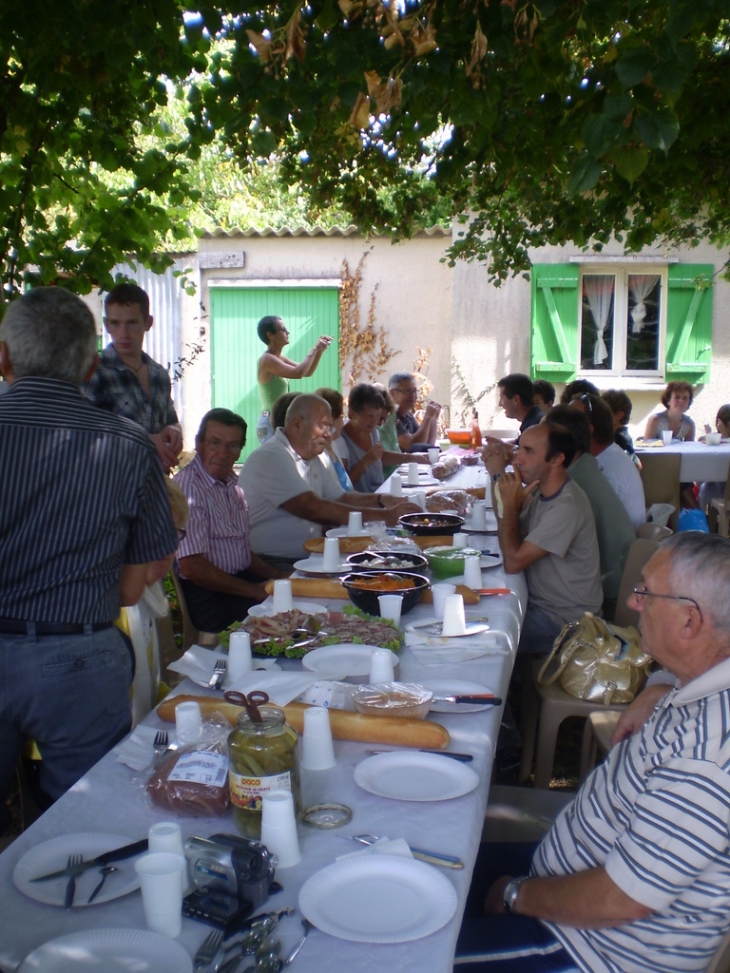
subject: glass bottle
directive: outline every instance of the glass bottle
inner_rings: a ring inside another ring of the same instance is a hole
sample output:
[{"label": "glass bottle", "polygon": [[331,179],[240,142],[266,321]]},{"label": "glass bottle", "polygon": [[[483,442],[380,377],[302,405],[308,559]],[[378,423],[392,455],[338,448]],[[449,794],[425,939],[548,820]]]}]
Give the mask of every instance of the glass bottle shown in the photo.
[{"label": "glass bottle", "polygon": [[238,715],[238,724],[228,737],[229,759],[229,784],[234,824],[241,833],[251,838],[260,838],[262,802],[264,794],[274,790],[292,790],[297,813],[301,810],[297,753],[297,734],[285,721],[285,712],[279,707],[265,703],[259,707],[262,722],[255,722],[246,711]]}]

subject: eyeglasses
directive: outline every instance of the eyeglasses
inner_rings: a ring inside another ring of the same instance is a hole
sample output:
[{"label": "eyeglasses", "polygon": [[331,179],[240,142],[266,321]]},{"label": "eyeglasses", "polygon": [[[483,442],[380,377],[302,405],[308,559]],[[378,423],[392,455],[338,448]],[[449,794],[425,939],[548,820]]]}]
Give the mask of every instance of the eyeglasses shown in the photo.
[{"label": "eyeglasses", "polygon": [[632,592],[639,601],[645,597],[650,597],[690,602],[696,609],[702,620],[702,615],[700,607],[696,600],[687,596],[683,596],[670,594],[661,594],[652,592],[648,590],[645,584],[637,584],[632,588]]},{"label": "eyeglasses", "polygon": [[585,404],[588,415],[592,417],[593,413],[593,409],[591,399],[589,393],[583,393],[576,397],[580,401]]},{"label": "eyeglasses", "polygon": [[214,438],[212,439],[204,439],[203,442],[213,450],[218,450],[223,449],[230,454],[234,456],[239,456],[243,448],[242,444],[230,443],[226,443]]}]

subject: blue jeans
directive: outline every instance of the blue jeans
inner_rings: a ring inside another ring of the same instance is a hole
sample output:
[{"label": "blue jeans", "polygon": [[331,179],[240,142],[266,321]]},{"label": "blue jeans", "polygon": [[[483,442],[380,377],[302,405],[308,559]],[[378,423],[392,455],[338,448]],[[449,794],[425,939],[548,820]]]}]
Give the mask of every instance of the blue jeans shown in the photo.
[{"label": "blue jeans", "polygon": [[456,950],[455,973],[577,973],[576,963],[549,930],[537,920],[522,916],[508,915],[483,915],[483,903],[491,884],[503,875],[517,876],[527,874],[537,845],[529,842],[482,844],[479,851]]},{"label": "blue jeans", "polygon": [[10,789],[18,757],[26,737],[35,739],[43,759],[40,775],[41,788],[54,800],[65,792],[129,731],[131,724],[131,701],[132,659],[129,640],[114,626],[102,631],[76,635],[40,636],[0,634],[0,797],[4,797]]},{"label": "blue jeans", "polygon": [[543,610],[537,606],[531,605],[528,597],[528,603],[521,631],[518,649],[518,653],[529,653],[535,655],[548,655],[552,650],[554,641],[562,629],[562,625],[554,620]]}]

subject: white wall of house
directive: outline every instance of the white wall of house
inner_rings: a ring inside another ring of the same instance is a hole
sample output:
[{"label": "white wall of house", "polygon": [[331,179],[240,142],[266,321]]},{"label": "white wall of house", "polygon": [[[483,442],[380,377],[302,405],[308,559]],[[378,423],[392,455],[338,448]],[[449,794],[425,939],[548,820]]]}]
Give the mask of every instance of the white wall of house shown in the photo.
[{"label": "white wall of house", "polygon": [[[497,289],[488,282],[486,269],[476,264],[460,264],[454,269],[453,296],[453,356],[460,364],[469,389],[474,396],[511,371],[530,373],[530,283],[521,277],[510,279]],[[714,285],[711,377],[709,384],[698,386],[690,414],[701,430],[705,421],[713,427],[717,408],[730,400],[730,283],[717,278]],[[633,387],[615,380],[604,380],[601,387],[624,387],[633,403],[632,429],[636,435],[642,435],[648,415],[659,408],[659,398],[665,386],[663,380],[634,382]],[[676,258],[682,263],[710,263],[719,271],[728,255],[704,242],[695,248],[645,251],[659,257]],[[498,391],[495,387],[480,400],[478,407],[481,427],[515,428],[517,424],[506,419],[498,406]],[[565,263],[586,255],[575,247],[552,247],[532,251],[530,255],[534,263]],[[603,250],[606,261],[623,257],[623,248],[615,242]],[[595,373],[584,376],[595,382]],[[557,384],[558,396],[563,387]]]},{"label": "white wall of house", "polygon": [[[375,291],[375,322],[385,329],[389,346],[397,352],[379,379],[387,383],[389,375],[397,371],[412,371],[419,348],[431,349],[426,376],[433,386],[431,398],[448,403],[450,394],[450,357],[453,271],[441,259],[451,237],[439,229],[396,245],[383,237],[364,238],[356,232],[311,233],[272,232],[260,233],[219,233],[200,239],[197,312],[189,315],[185,325],[185,343],[200,340],[201,327],[205,332],[202,339],[205,350],[185,373],[185,446],[191,448],[199,420],[211,404],[209,337],[210,284],[212,280],[269,282],[323,279],[341,279],[343,260],[347,261],[353,275],[362,256],[367,252],[359,298],[361,324],[367,320],[371,296]],[[244,266],[207,267],[211,263],[233,264],[242,253]],[[256,381],[256,361],[250,363],[252,381]],[[348,375],[342,375],[343,393],[348,391]]]}]

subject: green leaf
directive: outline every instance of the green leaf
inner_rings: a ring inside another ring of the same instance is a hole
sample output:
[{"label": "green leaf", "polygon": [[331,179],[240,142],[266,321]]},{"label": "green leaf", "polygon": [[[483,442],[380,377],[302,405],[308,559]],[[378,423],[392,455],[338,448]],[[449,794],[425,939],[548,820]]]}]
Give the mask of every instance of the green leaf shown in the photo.
[{"label": "green leaf", "polygon": [[632,185],[636,179],[645,169],[649,160],[649,151],[645,148],[626,146],[618,149],[610,154],[609,158],[615,166],[618,173]]},{"label": "green leaf", "polygon": [[629,89],[643,82],[647,77],[656,63],[656,57],[647,46],[643,46],[639,48],[630,48],[620,47],[618,59],[616,63],[616,74],[623,87]]},{"label": "green leaf", "polygon": [[581,193],[589,192],[595,188],[602,171],[601,166],[587,153],[582,153],[574,163],[567,182],[567,190],[570,196],[575,196]]},{"label": "green leaf", "polygon": [[676,114],[668,108],[661,108],[651,114],[640,114],[636,121],[636,128],[644,144],[649,148],[659,149],[666,154],[678,136],[680,128]]}]

